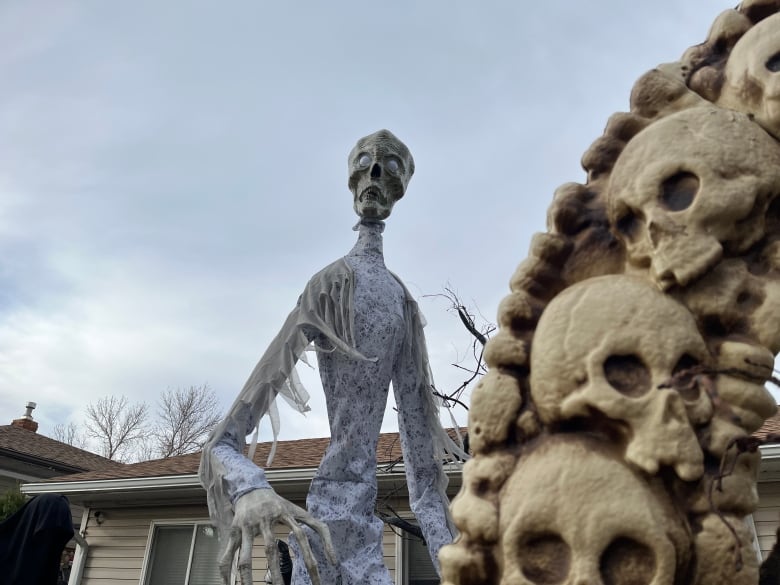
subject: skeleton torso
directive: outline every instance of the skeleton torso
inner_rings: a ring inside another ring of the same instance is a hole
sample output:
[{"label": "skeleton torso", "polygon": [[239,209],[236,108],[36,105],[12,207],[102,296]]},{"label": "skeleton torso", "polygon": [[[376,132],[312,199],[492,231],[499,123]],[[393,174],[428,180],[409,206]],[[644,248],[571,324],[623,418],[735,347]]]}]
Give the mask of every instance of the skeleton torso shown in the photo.
[{"label": "skeleton torso", "polygon": [[[383,222],[362,222],[358,242],[345,259],[354,275],[353,317],[355,346],[360,353],[377,361],[356,360],[339,352],[318,351],[318,363],[327,405],[331,435],[331,442],[310,488],[306,506],[312,514],[329,525],[334,542],[338,542],[343,570],[338,575],[323,559],[319,564],[323,582],[337,582],[340,577],[345,585],[355,583],[390,584],[390,578],[383,561],[381,548],[383,524],[374,514],[376,499],[376,450],[390,384],[405,335],[404,310],[405,294],[401,285],[385,266],[382,251]],[[297,576],[293,583],[305,582],[303,574]],[[322,557],[319,547],[314,542],[315,555]]]},{"label": "skeleton torso", "polygon": [[333,479],[374,483],[377,442],[394,365],[404,338],[403,305],[405,297],[402,287],[385,266],[382,253],[382,223],[361,223],[358,241],[345,260],[352,270],[355,279],[353,302],[354,335],[356,348],[360,353],[377,361],[360,361],[336,352],[320,352],[317,357],[327,403],[331,434],[331,444],[319,468],[319,476]]}]

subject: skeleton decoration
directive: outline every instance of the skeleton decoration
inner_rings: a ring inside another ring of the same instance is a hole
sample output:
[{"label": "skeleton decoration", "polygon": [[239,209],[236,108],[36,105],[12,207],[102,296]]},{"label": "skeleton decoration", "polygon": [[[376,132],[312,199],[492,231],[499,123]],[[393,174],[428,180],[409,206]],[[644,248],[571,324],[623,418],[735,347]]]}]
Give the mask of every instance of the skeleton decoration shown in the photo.
[{"label": "skeleton decoration", "polygon": [[[252,584],[251,549],[255,535],[263,535],[274,585],[282,585],[272,526],[279,522],[291,528],[290,543],[295,557],[293,584],[391,585],[391,577],[383,562],[382,523],[374,514],[376,495],[376,449],[391,380],[398,408],[399,428],[412,510],[417,517],[435,565],[440,547],[451,542],[455,533],[448,512],[442,463],[446,456],[468,457],[443,429],[438,417],[418,306],[400,281],[385,267],[382,246],[383,221],[403,196],[415,166],[408,148],[386,129],[360,139],[349,157],[349,185],[358,217],[358,240],[351,252],[313,276],[286,322],[257,365],[226,417],[210,436],[201,460],[200,479],[207,491],[210,513],[224,540],[220,568],[224,583],[229,583],[234,554],[239,550],[238,565],[242,585]],[[244,439],[268,412],[275,430],[279,426],[274,401],[278,393],[303,412],[308,397],[295,376],[294,365],[311,342],[316,347],[332,438],[309,491],[306,511],[279,497],[266,480],[264,472],[242,454]]]},{"label": "skeleton decoration", "polygon": [[484,352],[491,369],[473,393],[469,424],[474,458],[464,466],[463,487],[451,506],[460,539],[440,551],[444,585],[757,585],[758,564],[746,518],[756,509],[759,453],[749,450],[750,436],[778,407],[766,388],[780,345],[780,0],[747,0],[717,17],[705,41],[687,50],[678,62],[662,64],[639,78],[631,92],[630,111],[614,114],[582,159],[587,182],[563,184],[556,192],[548,212],[548,232],[534,236],[528,258],[516,269],[498,313],[499,329]]}]

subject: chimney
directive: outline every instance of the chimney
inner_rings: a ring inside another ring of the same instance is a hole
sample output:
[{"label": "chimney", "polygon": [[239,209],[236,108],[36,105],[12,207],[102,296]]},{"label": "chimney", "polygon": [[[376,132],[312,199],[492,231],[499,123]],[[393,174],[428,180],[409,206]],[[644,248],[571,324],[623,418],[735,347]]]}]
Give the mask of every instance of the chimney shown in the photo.
[{"label": "chimney", "polygon": [[13,426],[19,427],[34,432],[36,432],[38,428],[38,423],[33,420],[32,413],[33,409],[38,405],[34,402],[28,402],[26,406],[26,412],[21,418],[13,420],[11,424]]}]

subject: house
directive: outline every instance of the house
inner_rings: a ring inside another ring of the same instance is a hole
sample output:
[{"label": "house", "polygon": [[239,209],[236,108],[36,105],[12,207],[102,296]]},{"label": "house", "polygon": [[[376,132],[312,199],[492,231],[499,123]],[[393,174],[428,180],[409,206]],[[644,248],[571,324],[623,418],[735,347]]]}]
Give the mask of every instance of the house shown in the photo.
[{"label": "house", "polygon": [[[12,421],[10,425],[0,425],[0,493],[13,489],[22,484],[85,472],[117,470],[122,464],[42,435],[37,433],[38,423],[32,418],[32,412],[36,407],[35,402],[28,402],[24,416]],[[70,508],[75,530],[81,525],[84,508],[71,500]],[[76,547],[76,542],[72,540],[66,546],[64,551],[71,559]]]},{"label": "house", "polygon": [[767,421],[753,436],[765,443],[760,446],[762,458],[757,487],[759,499],[759,507],[753,515],[758,544],[762,554],[762,558],[766,558],[774,545],[776,540],[776,533],[780,523],[780,411]]},{"label": "house", "polygon": [[[77,550],[70,585],[155,585],[159,583],[220,583],[216,570],[217,540],[209,521],[204,492],[197,478],[200,454],[191,454],[59,477],[24,486],[23,491],[28,494],[61,493],[87,510],[80,524],[89,548]],[[768,443],[760,445],[762,460],[758,481],[759,507],[750,520],[755,528],[757,553],[766,557],[774,544],[776,530],[780,523],[780,441],[773,435],[780,434],[780,416],[778,412],[754,436]],[[280,441],[274,464],[266,469],[268,478],[280,495],[303,506],[307,489],[328,444],[327,438]],[[438,582],[424,547],[419,539],[388,524],[385,530],[384,546],[386,562],[397,585],[426,585]],[[381,434],[378,450],[378,510],[412,521],[397,433]],[[253,550],[254,582],[263,583],[267,568],[264,549],[259,540]],[[446,471],[450,477],[449,494],[452,498],[461,486],[460,469],[454,466]],[[264,466],[271,444],[258,444],[255,462]],[[288,530],[277,526],[277,537],[286,539]]]},{"label": "house", "polygon": [[115,469],[123,465],[92,453],[38,434],[38,423],[32,418],[32,411],[37,405],[33,402],[28,402],[24,416],[12,421],[10,425],[0,425],[0,493],[13,488],[20,484],[81,472]]},{"label": "house", "polygon": [[[218,543],[209,521],[205,492],[196,477],[201,455],[197,453],[65,476],[22,486],[26,494],[60,493],[86,509],[80,528],[89,546],[77,550],[69,583],[85,585],[136,585],[221,583],[217,570]],[[266,468],[267,477],[278,494],[303,507],[308,487],[329,442],[328,437],[279,442],[273,465]],[[397,585],[432,585],[439,582],[422,540],[386,523],[384,542],[386,563]],[[409,506],[398,433],[380,434],[378,449],[378,509],[394,521],[402,519],[414,522]],[[253,551],[254,583],[263,583],[267,568],[264,547],[259,539]],[[453,497],[460,487],[459,466],[447,471],[450,478],[449,495]],[[270,448],[270,443],[260,443],[253,461],[264,467]],[[277,526],[277,536],[286,540],[289,530]]]}]

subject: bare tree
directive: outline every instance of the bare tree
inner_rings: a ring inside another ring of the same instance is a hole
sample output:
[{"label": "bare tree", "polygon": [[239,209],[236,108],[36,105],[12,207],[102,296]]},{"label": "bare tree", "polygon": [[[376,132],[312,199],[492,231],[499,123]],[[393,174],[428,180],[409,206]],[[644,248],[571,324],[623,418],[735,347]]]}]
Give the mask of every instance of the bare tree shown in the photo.
[{"label": "bare tree", "polygon": [[85,426],[87,430],[87,434],[98,441],[101,454],[110,459],[123,460],[129,457],[135,444],[142,438],[146,430],[146,423],[149,409],[147,403],[129,404],[126,396],[107,396],[87,406]]},{"label": "bare tree", "polygon": [[86,446],[86,438],[83,432],[74,422],[69,422],[67,425],[63,423],[57,424],[54,427],[52,438],[63,443],[79,448],[84,449]]},{"label": "bare tree", "polygon": [[496,325],[490,322],[479,313],[479,319],[474,312],[464,304],[451,286],[447,285],[444,289],[444,293],[425,296],[442,297],[450,303],[450,310],[456,312],[461,323],[469,334],[469,348],[465,354],[459,357],[452,366],[464,372],[466,377],[457,388],[447,391],[436,388],[436,394],[450,406],[457,405],[468,411],[468,407],[463,395],[467,388],[478,378],[487,372],[487,367],[484,361],[484,348],[491,335],[496,329]]},{"label": "bare tree", "polygon": [[201,449],[209,433],[221,420],[216,393],[205,383],[200,386],[191,386],[187,388],[168,389],[162,394],[158,403],[157,420],[155,435],[157,455],[163,457],[175,456],[193,452]]}]

